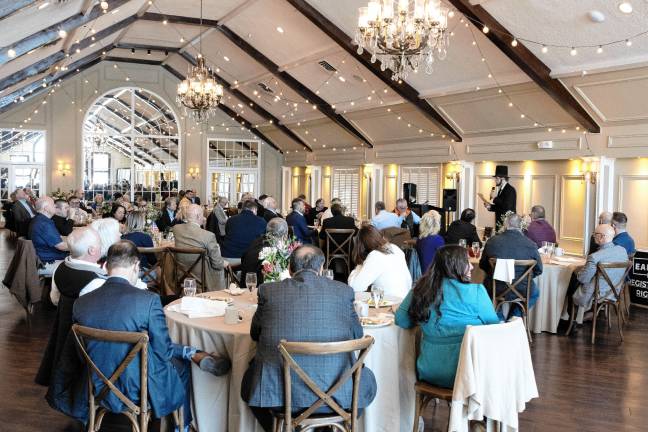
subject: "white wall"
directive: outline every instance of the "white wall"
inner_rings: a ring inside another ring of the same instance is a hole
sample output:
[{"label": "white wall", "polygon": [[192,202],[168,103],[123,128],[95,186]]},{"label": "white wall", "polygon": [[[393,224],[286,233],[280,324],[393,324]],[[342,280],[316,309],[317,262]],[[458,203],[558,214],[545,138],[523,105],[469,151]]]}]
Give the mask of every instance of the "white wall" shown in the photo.
[{"label": "white wall", "polygon": [[[115,69],[112,62],[103,62],[64,82],[47,100],[47,105],[42,105],[44,94],[25,101],[0,116],[0,128],[22,128],[46,131],[47,148],[45,188],[47,193],[58,188],[65,191],[82,186],[82,123],[86,112],[99,96],[115,88],[126,87],[142,88],[156,94],[167,102],[180,120],[181,148],[180,183],[182,189],[195,188],[201,196],[206,196],[207,180],[203,166],[207,158],[207,139],[216,137],[233,139],[250,138],[257,139],[251,133],[241,131],[238,124],[221,112],[206,125],[199,126],[189,117],[184,117],[184,111],[175,103],[177,79],[161,67],[119,63],[119,69]],[[262,181],[261,189],[266,193],[280,196],[279,175],[283,161],[283,156],[263,142],[263,165],[259,168]],[[55,169],[59,161],[70,164],[73,168],[71,174],[62,177]],[[194,180],[187,174],[190,167],[200,167],[201,175]],[[224,122],[231,127],[229,133],[219,126]],[[212,132],[210,125],[219,128]],[[26,118],[32,118],[28,123],[23,123]],[[131,79],[125,82],[125,74]]]}]

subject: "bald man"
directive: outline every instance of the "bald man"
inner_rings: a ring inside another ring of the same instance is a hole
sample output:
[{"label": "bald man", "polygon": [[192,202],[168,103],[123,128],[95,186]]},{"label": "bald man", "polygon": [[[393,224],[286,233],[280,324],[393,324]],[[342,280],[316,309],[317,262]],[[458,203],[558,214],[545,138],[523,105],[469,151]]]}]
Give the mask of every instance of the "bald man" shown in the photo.
[{"label": "bald man", "polygon": [[[594,239],[599,248],[596,252],[588,255],[587,260],[583,268],[577,273],[576,278],[580,284],[573,296],[573,300],[576,305],[587,308],[589,306],[594,294],[595,282],[595,276],[598,262],[628,262],[628,256],[626,250],[621,246],[616,245],[612,242],[615,235],[615,229],[609,224],[599,224],[594,233]],[[600,298],[616,299],[610,287],[602,277],[599,281]],[[624,274],[624,269],[608,269],[607,272],[612,282],[616,284]]]},{"label": "bald man", "polygon": [[[201,228],[205,221],[202,207],[196,204],[191,204],[185,207],[184,216],[187,223],[174,226],[172,229],[175,237],[175,246],[181,248],[197,248],[204,249],[207,253],[207,269],[202,269],[200,264],[197,265],[193,273],[199,276],[202,271],[206,271],[205,278],[207,286],[198,288],[204,291],[219,290],[225,288],[224,275],[224,269],[228,263],[222,258],[219,246],[216,239],[215,234]],[[195,262],[196,256],[179,254],[178,259],[184,266],[189,267]]]},{"label": "bald man", "polygon": [[[604,211],[599,214],[598,220],[598,225],[605,224],[611,224],[613,215],[612,212]],[[599,246],[596,242],[594,236],[594,232],[590,238],[588,256],[594,253],[598,250]]]},{"label": "bald man", "polygon": [[32,242],[37,255],[43,265],[39,270],[39,275],[51,276],[57,262],[63,260],[67,255],[68,246],[63,240],[51,218],[53,217],[56,211],[54,200],[50,197],[46,196],[38,199],[36,206],[37,215],[30,221],[28,233],[28,237]]}]

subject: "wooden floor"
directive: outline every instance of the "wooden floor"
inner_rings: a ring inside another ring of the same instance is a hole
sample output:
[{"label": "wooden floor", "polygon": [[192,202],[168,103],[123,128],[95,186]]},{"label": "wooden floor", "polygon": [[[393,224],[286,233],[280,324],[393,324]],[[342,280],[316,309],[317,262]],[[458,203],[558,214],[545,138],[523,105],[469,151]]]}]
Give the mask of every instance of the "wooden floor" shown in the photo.
[{"label": "wooden floor", "polygon": [[[534,365],[540,396],[527,405],[527,410],[520,415],[521,430],[525,432],[557,431],[648,431],[648,311],[633,309],[630,324],[625,327],[625,342],[620,344],[615,327],[609,332],[601,325],[599,339],[594,347],[589,344],[589,325],[570,338],[546,334],[536,335],[532,348]],[[50,409],[44,399],[45,389],[32,383],[48,336],[53,311],[39,311],[27,326],[24,311],[3,286],[0,290],[0,420],[0,431],[30,432],[35,431],[81,431],[79,427],[59,413]],[[444,406],[432,407],[425,412],[426,431],[446,431],[448,409]],[[7,240],[5,230],[0,230],[0,276],[3,278],[14,247]],[[109,421],[103,431],[128,430]]]}]

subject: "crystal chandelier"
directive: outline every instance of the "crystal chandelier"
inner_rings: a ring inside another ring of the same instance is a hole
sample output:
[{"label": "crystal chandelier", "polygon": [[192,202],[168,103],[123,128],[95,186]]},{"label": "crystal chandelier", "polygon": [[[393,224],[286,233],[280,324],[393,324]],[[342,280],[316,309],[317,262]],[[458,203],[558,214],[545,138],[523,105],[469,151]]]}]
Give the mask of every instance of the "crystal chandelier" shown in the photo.
[{"label": "crystal chandelier", "polygon": [[97,122],[94,127],[92,135],[92,142],[96,151],[102,151],[106,145],[107,139],[106,131],[104,126],[102,122]]},{"label": "crystal chandelier", "polygon": [[449,42],[447,31],[447,24],[449,9],[441,4],[441,0],[380,0],[369,2],[367,7],[359,8],[358,28],[354,39],[358,46],[358,53],[361,54],[365,48],[372,54],[372,63],[379,59],[381,63],[381,70],[392,69],[392,80],[404,80],[410,71],[417,72],[420,66],[424,64],[426,74],[432,74],[435,57],[441,60],[445,59]]},{"label": "crystal chandelier", "polygon": [[212,76],[211,71],[206,67],[204,58],[202,54],[202,0],[201,0],[200,13],[200,50],[196,65],[189,68],[188,77],[178,85],[177,92],[177,102],[183,105],[186,109],[190,110],[195,121],[199,123],[207,120],[214,115],[215,111],[223,96],[223,87],[216,82]]}]

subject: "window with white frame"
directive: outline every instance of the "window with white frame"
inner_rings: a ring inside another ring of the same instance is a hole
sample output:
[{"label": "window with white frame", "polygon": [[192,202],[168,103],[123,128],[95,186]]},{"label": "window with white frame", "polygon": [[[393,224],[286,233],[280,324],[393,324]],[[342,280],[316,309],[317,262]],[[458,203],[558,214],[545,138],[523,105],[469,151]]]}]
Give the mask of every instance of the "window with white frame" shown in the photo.
[{"label": "window with white frame", "polygon": [[416,184],[417,190],[417,198],[416,202],[422,204],[427,203],[436,206],[440,205],[439,191],[440,193],[440,166],[413,166],[401,168],[401,192],[403,183],[411,183]]},{"label": "window with white frame", "polygon": [[215,201],[218,196],[226,197],[232,204],[236,204],[240,199],[243,193],[249,192],[254,196],[258,195],[260,141],[248,140],[216,139],[209,139],[208,155],[209,187],[211,200]]},{"label": "window with white frame", "polygon": [[333,172],[333,198],[339,198],[346,208],[347,214],[355,217],[359,217],[359,192],[360,182],[359,169],[355,168],[336,168]]},{"label": "window with white frame", "polygon": [[92,180],[93,184],[102,185],[107,185],[110,180],[110,153],[92,153]]}]

